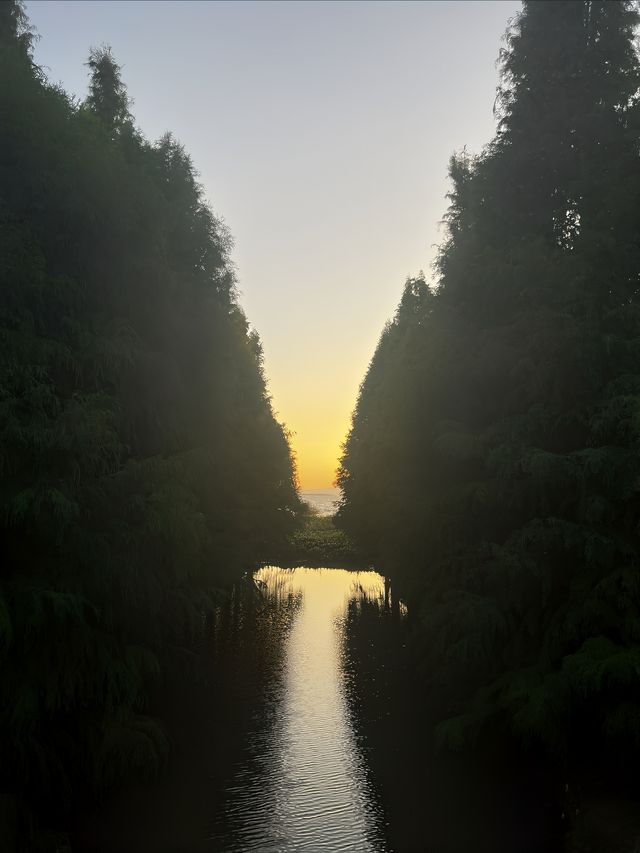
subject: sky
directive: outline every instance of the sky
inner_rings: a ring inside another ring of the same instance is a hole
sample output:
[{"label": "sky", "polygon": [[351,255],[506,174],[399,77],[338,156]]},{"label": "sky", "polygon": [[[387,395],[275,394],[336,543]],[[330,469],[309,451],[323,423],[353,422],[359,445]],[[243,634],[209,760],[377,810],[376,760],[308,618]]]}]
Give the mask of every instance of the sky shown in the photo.
[{"label": "sky", "polygon": [[34,56],[52,81],[81,98],[87,90],[86,58],[90,47],[108,43],[122,68],[137,126],[153,141],[170,129],[191,154],[212,209],[229,227],[236,243],[233,253],[242,305],[264,345],[265,368],[276,416],[290,429],[302,489],[322,489],[332,484],[361,383],[385,322],[393,317],[406,278],[423,270],[429,279],[447,205],[449,155],[465,147],[476,154],[495,132],[493,107],[498,76],[496,61],[506,26],[521,5],[511,0],[458,2],[314,1],[161,2],[117,0],[30,0],[26,10],[40,37]]}]

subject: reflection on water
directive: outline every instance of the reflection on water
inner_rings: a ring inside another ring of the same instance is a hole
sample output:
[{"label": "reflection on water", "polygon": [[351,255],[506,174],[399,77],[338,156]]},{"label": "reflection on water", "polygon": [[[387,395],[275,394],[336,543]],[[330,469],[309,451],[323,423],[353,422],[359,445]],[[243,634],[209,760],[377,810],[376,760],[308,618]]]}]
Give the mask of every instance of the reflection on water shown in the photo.
[{"label": "reflection on water", "polygon": [[564,849],[564,824],[559,823],[549,791],[546,764],[530,752],[512,751],[497,756],[491,741],[482,740],[472,754],[436,754],[426,732],[429,711],[406,649],[409,635],[402,605],[377,573],[333,569],[263,569],[237,586],[217,615],[197,664],[203,668],[196,680],[190,671],[181,691],[171,691],[169,726],[176,739],[169,773],[149,785],[130,787],[79,826],[73,849],[82,853],[277,853],[352,851],[356,853],[470,853],[550,853]]},{"label": "reflection on water", "polygon": [[302,500],[309,504],[320,516],[324,516],[333,515],[337,510],[340,497],[340,491],[336,488],[328,488],[320,490],[304,490],[300,492]]},{"label": "reflection on water", "polygon": [[[228,851],[260,851],[278,853],[301,850],[324,851],[388,851],[382,832],[383,816],[368,777],[368,772],[349,713],[350,665],[346,667],[345,620],[350,605],[362,598],[383,605],[385,598],[384,578],[374,572],[351,572],[335,569],[283,569],[267,566],[253,576],[261,592],[262,606],[249,625],[238,603],[228,642],[242,643],[244,630],[251,634],[245,641],[261,643],[261,651],[272,661],[245,738],[243,754],[227,784],[223,812],[215,817],[210,836],[217,849]],[[224,636],[217,645],[224,647]]]}]

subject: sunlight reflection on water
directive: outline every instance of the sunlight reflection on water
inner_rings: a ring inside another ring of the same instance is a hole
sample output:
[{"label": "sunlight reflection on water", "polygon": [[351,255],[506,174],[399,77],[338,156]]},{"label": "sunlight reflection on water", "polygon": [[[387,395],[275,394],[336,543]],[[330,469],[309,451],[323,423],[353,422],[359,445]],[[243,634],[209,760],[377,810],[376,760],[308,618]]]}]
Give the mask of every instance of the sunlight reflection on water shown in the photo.
[{"label": "sunlight reflection on water", "polygon": [[340,491],[336,488],[328,488],[323,490],[302,490],[300,494],[302,499],[307,503],[321,516],[333,515],[337,510],[340,497]]},{"label": "sunlight reflection on water", "polygon": [[276,621],[286,633],[281,659],[265,689],[262,708],[247,737],[245,753],[227,787],[224,850],[284,853],[301,850],[384,853],[388,850],[381,831],[383,815],[370,784],[367,768],[349,713],[349,683],[345,675],[345,618],[349,602],[362,597],[384,604],[384,580],[377,572],[350,572],[338,569],[281,568],[265,567],[253,576],[263,595],[278,605],[296,609],[292,619]]}]

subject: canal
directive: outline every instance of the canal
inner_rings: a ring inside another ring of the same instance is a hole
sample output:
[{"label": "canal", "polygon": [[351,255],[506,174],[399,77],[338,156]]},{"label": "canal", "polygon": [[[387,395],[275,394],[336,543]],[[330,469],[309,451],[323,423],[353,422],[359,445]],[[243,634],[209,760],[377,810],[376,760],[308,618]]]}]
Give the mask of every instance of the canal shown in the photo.
[{"label": "canal", "polygon": [[438,755],[427,741],[429,704],[410,663],[407,611],[378,572],[325,568],[263,567],[238,584],[217,611],[201,650],[189,665],[188,658],[177,658],[188,672],[179,690],[180,672],[175,672],[162,704],[173,738],[170,763],[160,778],[129,789],[80,823],[73,849],[88,853],[324,853],[537,853],[558,850],[560,838],[543,782],[521,756],[496,756],[490,743],[470,755]]}]

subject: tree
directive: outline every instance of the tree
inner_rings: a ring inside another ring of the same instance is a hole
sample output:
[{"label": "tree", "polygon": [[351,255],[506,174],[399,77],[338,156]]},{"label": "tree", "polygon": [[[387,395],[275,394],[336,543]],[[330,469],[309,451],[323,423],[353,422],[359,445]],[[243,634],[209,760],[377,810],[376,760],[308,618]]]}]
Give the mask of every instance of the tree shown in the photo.
[{"label": "tree", "polygon": [[[448,233],[437,262],[438,282],[419,330],[404,349],[390,346],[391,334],[384,335],[358,401],[339,479],[344,486],[343,525],[374,551],[385,571],[398,576],[411,595],[416,649],[443,743],[469,743],[495,725],[540,745],[573,768],[599,766],[637,745],[640,695],[633,674],[640,649],[637,512],[640,507],[637,411],[640,387],[636,342],[640,340],[638,228],[638,99],[640,68],[634,39],[639,13],[629,2],[568,2],[527,2],[509,30],[501,64],[497,136],[477,158],[453,157]],[[361,522],[369,511],[376,520],[375,532]],[[376,483],[361,491],[355,487],[368,476]]]},{"label": "tree", "polygon": [[112,132],[116,132],[131,121],[131,116],[129,111],[130,101],[121,78],[121,68],[115,61],[109,46],[91,49],[87,63],[91,73],[89,87],[89,92],[86,102],[87,106],[104,124]]},{"label": "tree", "polygon": [[32,50],[34,35],[24,8],[24,3],[20,0],[4,0],[0,5],[0,47],[16,46],[23,56],[30,58]]},{"label": "tree", "polygon": [[[125,130],[132,122],[118,67],[107,49],[92,53],[89,64],[92,76],[88,105],[80,107],[47,82],[19,51],[0,50],[0,468],[0,662],[4,682],[0,705],[0,790],[13,797],[22,849],[35,849],[37,825],[65,830],[72,811],[130,780],[147,778],[162,769],[170,740],[150,695],[159,680],[185,673],[224,587],[279,548],[295,524],[300,505],[285,427],[275,421],[259,357],[259,344],[237,301],[228,235],[207,206],[192,163],[182,147],[169,136],[155,145]],[[14,3],[11,19],[5,18],[27,27]]]}]

